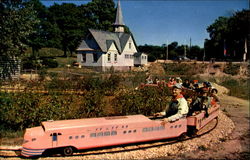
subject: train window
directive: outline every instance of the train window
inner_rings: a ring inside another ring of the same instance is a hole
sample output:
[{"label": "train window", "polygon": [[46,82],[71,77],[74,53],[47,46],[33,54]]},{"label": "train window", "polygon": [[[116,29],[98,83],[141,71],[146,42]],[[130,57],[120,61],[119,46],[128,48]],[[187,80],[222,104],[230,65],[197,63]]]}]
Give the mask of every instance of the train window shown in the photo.
[{"label": "train window", "polygon": [[179,125],[179,129],[181,126],[182,125]]},{"label": "train window", "polygon": [[121,127],[124,128],[124,126]]},{"label": "train window", "polygon": [[99,129],[102,130],[102,128]]},{"label": "train window", "polygon": [[36,139],[37,138],[32,138],[32,141],[35,141]]},{"label": "train window", "polygon": [[63,135],[60,133],[58,133],[58,135]]},{"label": "train window", "polygon": [[128,128],[128,125],[126,125],[126,128]]},{"label": "train window", "polygon": [[74,137],[70,136],[69,135],[69,139],[72,139]]},{"label": "train window", "polygon": [[147,132],[148,131],[147,128],[143,128],[142,132]]},{"label": "train window", "polygon": [[176,128],[179,126],[175,125],[175,129]]},{"label": "train window", "polygon": [[104,136],[110,136],[110,132],[108,131],[106,132],[104,132]]},{"label": "train window", "polygon": [[131,130],[129,130],[128,133],[131,133]]},{"label": "train window", "polygon": [[117,131],[112,131],[111,133],[112,137],[113,135],[117,135]]},{"label": "train window", "polygon": [[132,131],[135,133],[136,131],[137,130]]},{"label": "train window", "polygon": [[160,126],[159,128],[160,130],[164,130],[166,128],[164,126]]},{"label": "train window", "polygon": [[153,131],[153,127],[149,127],[148,129],[147,127],[147,131]]},{"label": "train window", "polygon": [[81,134],[81,138],[84,138],[86,136],[82,135]]},{"label": "train window", "polygon": [[90,137],[96,137],[96,133],[92,133],[91,132]]},{"label": "train window", "polygon": [[75,139],[78,139],[79,137],[80,136],[75,136]]},{"label": "train window", "polygon": [[123,134],[126,134],[128,132],[124,131],[123,130]]},{"label": "train window", "polygon": [[158,131],[159,129],[159,127],[154,127],[154,130]]},{"label": "train window", "polygon": [[99,132],[98,134],[97,132],[97,137],[103,136],[103,132]]},{"label": "train window", "polygon": [[53,133],[52,137],[52,141],[57,141],[57,133]]}]

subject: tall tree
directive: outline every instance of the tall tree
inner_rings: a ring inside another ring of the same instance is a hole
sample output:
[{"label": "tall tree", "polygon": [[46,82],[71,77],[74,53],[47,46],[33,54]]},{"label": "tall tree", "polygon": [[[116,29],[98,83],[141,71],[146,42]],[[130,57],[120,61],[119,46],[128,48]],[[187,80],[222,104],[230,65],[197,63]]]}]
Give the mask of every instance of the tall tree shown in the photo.
[{"label": "tall tree", "polygon": [[[249,29],[250,19],[250,10],[242,10],[242,11],[234,13],[235,14],[231,17],[220,17],[216,19],[214,23],[207,27],[207,30],[210,36],[210,39],[205,41],[207,42],[205,43],[207,56],[210,58],[218,58],[222,59],[229,58],[237,60],[242,60],[242,56],[244,52],[244,45],[245,39],[250,39],[250,33]],[[225,55],[223,50],[226,50]]]},{"label": "tall tree", "polygon": [[97,29],[113,31],[112,24],[114,23],[115,19],[115,5],[113,1],[114,0],[91,0],[93,1],[87,4],[87,10],[85,11],[89,12],[86,14],[90,15],[92,20],[94,20],[96,26],[94,27]]},{"label": "tall tree", "polygon": [[35,11],[33,10],[33,6],[29,3],[27,3],[23,0],[2,0],[0,4],[0,33],[1,37],[0,42],[0,61],[11,62],[9,63],[3,63],[7,65],[1,65],[0,70],[0,76],[4,78],[9,77],[13,73],[14,73],[16,68],[17,68],[16,64],[12,60],[19,57],[23,53],[27,46],[26,44],[27,38],[30,34],[34,33],[34,27],[38,22]]},{"label": "tall tree", "polygon": [[35,27],[35,31],[37,32],[32,33],[28,38],[28,43],[29,45],[32,49],[33,56],[35,57],[39,56],[37,54],[38,50],[47,45],[47,38],[46,36],[48,31],[46,29],[46,24],[48,12],[47,8],[38,0],[30,0],[29,2],[32,6],[33,4],[33,10],[36,11],[37,19],[38,17],[39,22]]},{"label": "tall tree", "polygon": [[78,21],[79,19],[77,16],[77,6],[74,4],[68,3],[64,3],[61,5],[55,4],[49,8],[50,16],[49,15],[49,20],[51,24],[56,24],[60,30],[61,44],[61,46],[64,52],[64,55],[66,58],[67,54],[68,49],[69,51],[69,46],[73,43],[74,43],[76,39],[80,37],[80,35],[77,35],[76,32],[78,32],[80,28],[79,27]]}]

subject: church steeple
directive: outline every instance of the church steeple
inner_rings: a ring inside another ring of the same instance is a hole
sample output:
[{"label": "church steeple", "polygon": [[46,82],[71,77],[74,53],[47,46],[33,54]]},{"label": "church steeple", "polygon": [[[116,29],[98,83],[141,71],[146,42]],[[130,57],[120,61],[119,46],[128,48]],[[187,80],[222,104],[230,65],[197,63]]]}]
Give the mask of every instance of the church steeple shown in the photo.
[{"label": "church steeple", "polygon": [[117,8],[116,17],[115,23],[113,25],[115,29],[115,32],[124,32],[124,28],[125,24],[124,25],[123,19],[122,12],[120,4],[120,0],[118,0]]}]

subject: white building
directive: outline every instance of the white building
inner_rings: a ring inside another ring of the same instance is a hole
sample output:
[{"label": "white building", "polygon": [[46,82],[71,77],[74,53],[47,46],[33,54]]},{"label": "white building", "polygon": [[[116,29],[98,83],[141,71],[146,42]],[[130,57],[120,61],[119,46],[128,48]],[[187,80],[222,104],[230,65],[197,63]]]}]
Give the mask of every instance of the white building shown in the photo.
[{"label": "white building", "polygon": [[115,32],[101,31],[102,30],[89,29],[89,32],[85,39],[81,43],[77,50],[77,62],[82,66],[92,67],[96,67],[104,71],[108,69],[113,66],[115,70],[128,70],[135,66],[139,66],[147,64],[147,60],[148,58],[146,54],[138,52],[137,46],[134,39],[132,34],[126,33],[124,31],[124,26],[121,8],[120,5],[120,1],[118,1],[117,11],[116,16],[116,20],[114,24]]}]

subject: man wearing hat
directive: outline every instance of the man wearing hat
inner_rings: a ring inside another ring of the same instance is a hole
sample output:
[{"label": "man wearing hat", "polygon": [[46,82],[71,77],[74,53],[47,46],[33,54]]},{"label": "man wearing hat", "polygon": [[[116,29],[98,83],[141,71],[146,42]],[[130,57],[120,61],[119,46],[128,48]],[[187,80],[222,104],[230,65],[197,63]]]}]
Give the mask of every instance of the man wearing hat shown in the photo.
[{"label": "man wearing hat", "polygon": [[155,115],[163,116],[168,117],[163,119],[163,123],[161,124],[164,124],[168,122],[172,122],[177,120],[181,118],[186,116],[188,114],[188,110],[189,110],[187,102],[181,93],[182,89],[182,86],[179,84],[177,84],[173,86],[172,94],[173,96],[171,101],[169,105],[163,112],[157,113]]},{"label": "man wearing hat", "polygon": [[192,104],[192,106],[190,112],[191,113],[203,110],[205,110],[205,115],[207,118],[208,114],[208,109],[211,105],[211,97],[208,96],[209,88],[203,87],[200,90],[199,94],[200,94]]}]

